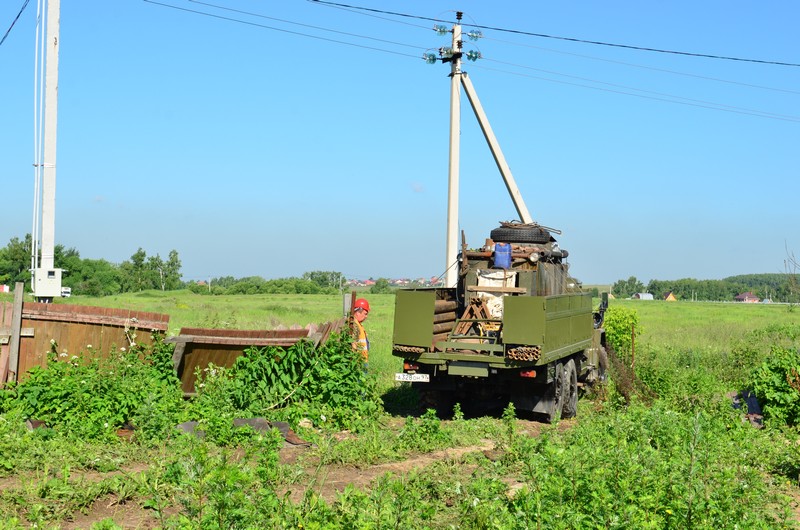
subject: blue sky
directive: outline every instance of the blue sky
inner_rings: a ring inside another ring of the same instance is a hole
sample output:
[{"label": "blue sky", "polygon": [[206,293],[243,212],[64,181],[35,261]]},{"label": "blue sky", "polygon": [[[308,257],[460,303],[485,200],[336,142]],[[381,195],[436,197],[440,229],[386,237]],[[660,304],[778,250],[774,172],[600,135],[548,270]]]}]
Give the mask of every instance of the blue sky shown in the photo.
[{"label": "blue sky", "polygon": [[[634,275],[640,279],[717,278],[746,273],[783,272],[787,248],[800,253],[800,68],[642,51],[511,33],[501,29],[668,50],[800,64],[800,4],[785,1],[561,2],[360,0],[353,5],[423,17],[403,17],[332,7],[305,0],[208,0],[226,10],[186,0],[163,0],[164,4],[239,20],[235,22],[138,0],[62,2],[58,134],[56,241],[89,257],[120,263],[141,247],[150,255],[179,251],[185,279],[233,276],[287,277],[313,270],[337,270],[352,278],[435,276],[444,273],[449,121],[449,65],[427,65],[420,57],[450,43],[424,17],[454,21],[456,9],[464,12],[464,31],[482,25],[483,39],[465,44],[484,57],[465,65],[533,218],[563,231],[559,243],[570,252],[571,272],[585,283],[609,283]],[[4,200],[0,212],[0,245],[31,231],[33,187],[33,73],[36,2],[32,1],[0,49],[0,183]],[[494,226],[517,216],[465,97],[462,102],[460,226],[472,246],[480,245]],[[24,1],[0,2],[0,32],[5,33]]]}]

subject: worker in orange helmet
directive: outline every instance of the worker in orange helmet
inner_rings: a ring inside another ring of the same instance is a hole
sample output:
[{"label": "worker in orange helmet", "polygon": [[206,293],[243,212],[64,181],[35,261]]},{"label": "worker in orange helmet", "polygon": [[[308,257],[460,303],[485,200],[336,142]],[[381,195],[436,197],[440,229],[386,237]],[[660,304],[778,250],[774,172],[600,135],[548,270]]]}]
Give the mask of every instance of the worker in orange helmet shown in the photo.
[{"label": "worker in orange helmet", "polygon": [[354,302],[352,313],[353,317],[353,335],[357,338],[353,343],[353,348],[362,355],[366,367],[368,360],[370,343],[365,330],[362,324],[366,319],[369,313],[370,309],[369,303],[366,299],[360,298]]}]

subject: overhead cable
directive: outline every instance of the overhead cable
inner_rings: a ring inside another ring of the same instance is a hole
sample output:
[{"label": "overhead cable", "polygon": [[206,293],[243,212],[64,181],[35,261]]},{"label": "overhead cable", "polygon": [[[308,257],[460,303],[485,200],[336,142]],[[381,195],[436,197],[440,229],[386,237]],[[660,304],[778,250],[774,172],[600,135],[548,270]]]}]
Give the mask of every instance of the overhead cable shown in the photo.
[{"label": "overhead cable", "polygon": [[16,16],[12,22],[10,26],[0,41],[0,47],[4,43],[9,34],[11,30],[22,14],[27,6],[30,0],[25,0],[19,12]]},{"label": "overhead cable", "polygon": [[505,70],[478,65],[476,63],[475,68],[514,75],[556,83],[580,87],[607,92],[653,100],[676,104],[722,111],[759,117],[791,122],[800,122],[800,117],[781,115],[746,109],[740,109],[725,105],[712,103],[692,102],[697,100],[680,101],[680,99],[688,99],[675,96],[663,95],[667,97],[661,97],[643,94],[639,94],[610,88],[605,88],[567,81],[565,81]]},{"label": "overhead cable", "polygon": [[[769,60],[752,59],[737,57],[670,50],[622,44],[552,35],[519,30],[480,25],[469,25],[476,28],[529,36],[604,46],[643,51],[714,59],[765,64],[783,66],[800,67],[800,64]],[[341,7],[356,10],[361,10],[403,17],[414,18],[436,22],[453,23],[451,21],[408,14],[381,10],[322,0],[308,0],[313,3]]]},{"label": "overhead cable", "polygon": [[571,75],[527,66],[483,57],[484,60],[497,63],[526,69],[569,78],[627,90],[671,98],[675,100],[679,100],[713,106],[713,108],[728,109],[739,111],[743,111],[749,114],[760,115],[800,122],[800,116],[796,116],[769,112],[718,103],[679,96],[671,94],[654,91],[618,84],[601,81],[589,78]]},{"label": "overhead cable", "polygon": [[485,40],[518,46],[559,54],[599,61],[653,71],[717,82],[758,89],[767,90],[792,94],[800,94],[800,91],[754,84],[701,75],[638,64],[622,61],[564,51],[511,41],[484,36]]},{"label": "overhead cable", "polygon": [[260,14],[231,8],[214,4],[203,2],[199,0],[189,0],[190,2],[218,9],[237,13],[255,17],[262,18],[299,26],[349,36],[366,39],[389,44],[417,49],[424,49],[424,47],[411,45],[363,35],[335,30],[319,26],[301,23]]},{"label": "overhead cable", "polygon": [[415,58],[419,58],[419,56],[357,44],[304,33],[289,30],[265,25],[243,20],[185,8],[152,0],[142,0],[145,2],[177,10],[206,16],[214,18],[261,28],[296,35],[334,43],[340,44],[397,55]]}]

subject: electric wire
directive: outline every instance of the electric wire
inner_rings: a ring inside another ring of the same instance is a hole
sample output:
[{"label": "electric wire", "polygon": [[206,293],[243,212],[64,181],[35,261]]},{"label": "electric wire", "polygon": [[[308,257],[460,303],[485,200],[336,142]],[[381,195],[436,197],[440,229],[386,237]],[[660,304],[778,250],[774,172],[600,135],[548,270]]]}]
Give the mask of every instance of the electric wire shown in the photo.
[{"label": "electric wire", "polygon": [[[594,45],[668,54],[723,60],[764,64],[781,66],[800,67],[800,63],[793,63],[778,61],[744,58],[738,57],[671,50],[606,42],[553,35],[482,25],[469,25],[475,28],[508,33]],[[383,10],[333,2],[326,0],[309,0],[310,2],[323,5],[331,5],[356,10],[361,10],[396,16],[446,23],[453,23],[453,21],[439,19]]]},{"label": "electric wire", "polygon": [[622,61],[558,50],[500,39],[484,36],[483,39],[495,42],[534,49],[548,52],[616,64],[641,69],[706,80],[729,84],[746,87],[792,94],[800,94],[800,91],[754,84],[706,76],[662,68],[654,67]]},{"label": "electric wire", "polygon": [[[488,61],[549,74],[607,86],[613,88],[604,88],[578,83],[572,83],[548,78],[522,74],[501,69],[477,66],[478,68],[525,77],[625,95],[671,103],[687,105],[715,110],[721,110],[748,115],[794,122],[800,121],[800,117],[740,107],[690,98],[591,79],[497,60],[482,58]],[[163,3],[152,0],[144,0],[145,2],[205,16],[306,37],[397,55],[416,58],[421,57],[393,51],[292,31],[229,17],[222,16]],[[197,0],[188,0],[193,3],[255,17],[263,18],[329,32],[373,40],[395,45],[400,45],[422,50],[421,47],[331,29],[282,19],[226,7]],[[321,0],[308,0],[317,3],[330,4]],[[428,18],[400,14],[416,18]],[[364,10],[373,11],[369,7]],[[443,21],[438,19],[429,20]],[[385,12],[391,14],[395,12]],[[640,92],[634,93],[628,91]]]},{"label": "electric wire", "polygon": [[483,59],[488,61],[549,74],[605,85],[612,87],[640,92],[681,100],[708,105],[713,105],[714,107],[725,108],[744,111],[748,113],[756,113],[759,115],[786,118],[792,121],[800,121],[800,116],[796,116],[757,110],[748,108],[729,105],[679,96],[671,94],[654,91],[618,84],[606,82],[584,77],[565,74],[549,70],[541,69],[488,58],[484,57]]},{"label": "electric wire", "polygon": [[[413,23],[404,21],[378,15],[378,14],[360,12],[356,14],[358,14],[380,20],[383,20],[398,24],[405,25],[412,27],[421,28],[426,30],[430,30],[432,28],[428,25],[415,24]],[[327,7],[351,13],[355,12],[351,9],[334,5],[324,5]],[[313,1],[315,0],[308,0]]]},{"label": "electric wire", "polygon": [[[558,50],[491,37],[483,35],[483,39],[490,41],[545,51],[553,53],[578,57],[636,68],[687,77],[712,81],[746,87],[800,95],[800,91],[754,84],[677,71],[669,69],[654,67],[622,61]],[[369,13],[363,13],[355,11],[353,9],[325,3],[326,7],[337,9],[399,24],[430,30],[430,27]],[[420,17],[421,18],[438,22],[448,22],[437,18]],[[312,2],[321,3],[317,0],[307,0]],[[468,26],[478,26],[474,22]]]},{"label": "electric wire", "polygon": [[4,43],[11,31],[14,26],[26,8],[30,0],[25,0],[20,10],[14,19],[11,23],[8,29],[0,40],[0,47]]},{"label": "electric wire", "polygon": [[190,2],[222,10],[233,12],[250,16],[272,20],[285,23],[338,34],[348,36],[366,39],[389,44],[423,50],[425,46],[418,46],[387,40],[353,33],[340,31],[319,26],[301,23],[260,14],[231,8],[214,4],[203,2],[199,0],[189,0]]},{"label": "electric wire", "polygon": [[[710,109],[765,118],[791,122],[800,122],[800,118],[788,117],[779,117],[782,115],[772,115],[759,111],[737,110],[722,105],[712,104],[695,103],[662,97],[651,96],[643,94],[632,93],[614,89],[592,86],[583,84],[537,76],[495,68],[487,67],[475,64],[475,68],[491,71],[557,83],[612,93],[677,104],[695,107]],[[675,98],[677,96],[667,96]]]},{"label": "electric wire", "polygon": [[228,21],[261,28],[314,39],[346,45],[359,48],[372,50],[390,54],[414,58],[418,59],[420,56],[368,46],[353,43],[289,30],[243,20],[190,9],[163,3],[152,0],[143,0],[144,2],[181,11],[202,15],[212,18]]}]

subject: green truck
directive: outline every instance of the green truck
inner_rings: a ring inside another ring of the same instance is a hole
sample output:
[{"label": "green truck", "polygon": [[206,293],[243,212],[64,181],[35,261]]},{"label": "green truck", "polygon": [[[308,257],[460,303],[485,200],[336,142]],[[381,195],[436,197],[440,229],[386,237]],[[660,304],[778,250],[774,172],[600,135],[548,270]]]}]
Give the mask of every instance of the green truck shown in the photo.
[{"label": "green truck", "polygon": [[532,223],[502,223],[481,248],[469,249],[463,244],[458,257],[459,270],[456,287],[408,289],[397,291],[392,354],[403,359],[403,371],[395,375],[395,380],[409,382],[418,389],[425,403],[446,415],[457,401],[463,407],[495,407],[511,401],[517,409],[542,414],[546,421],[576,416],[579,387],[604,381],[607,361],[603,316],[608,300],[604,297],[597,310],[593,309],[592,298],[568,272],[567,251],[560,248],[553,235],[561,232]]}]

